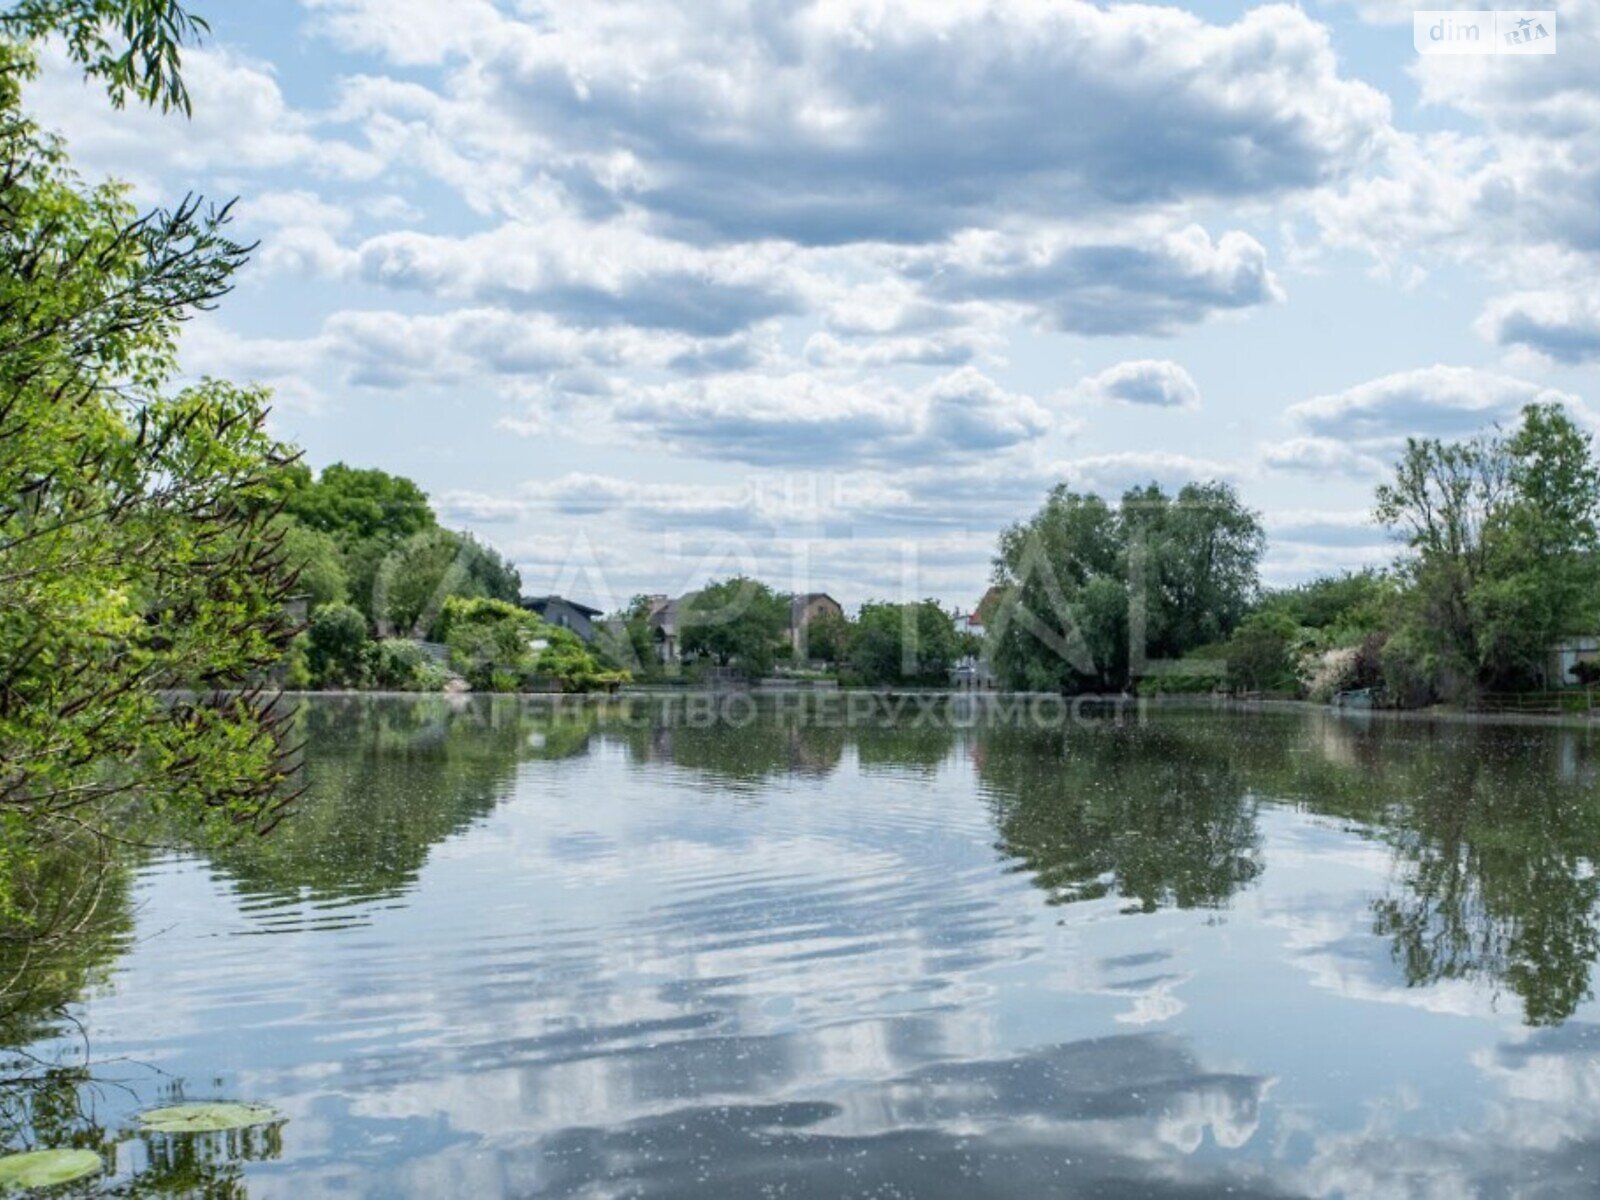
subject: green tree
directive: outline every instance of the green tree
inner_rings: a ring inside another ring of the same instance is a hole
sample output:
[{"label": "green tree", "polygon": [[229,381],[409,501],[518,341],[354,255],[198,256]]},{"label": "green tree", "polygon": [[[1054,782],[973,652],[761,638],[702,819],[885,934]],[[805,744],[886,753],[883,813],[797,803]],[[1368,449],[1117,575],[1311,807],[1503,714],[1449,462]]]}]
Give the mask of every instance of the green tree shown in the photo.
[{"label": "green tree", "polygon": [[1566,635],[1592,633],[1600,624],[1600,469],[1591,452],[1591,441],[1559,404],[1526,407],[1520,427],[1506,441],[1513,501],[1491,530],[1490,578],[1472,598],[1481,675],[1487,683],[1503,685],[1540,682],[1551,645]]},{"label": "green tree", "polygon": [[379,689],[395,691],[437,691],[447,679],[446,673],[425,658],[422,649],[416,642],[402,639],[383,639],[373,644],[368,660],[369,673],[372,684]]},{"label": "green tree", "polygon": [[116,99],[186,103],[177,69],[179,44],[198,27],[173,3],[62,2],[18,4],[0,18],[0,413],[0,910],[12,904],[15,872],[64,836],[110,836],[133,805],[164,808],[206,828],[268,827],[284,803],[279,717],[257,699],[251,682],[280,657],[293,632],[283,608],[290,581],[273,512],[290,452],[265,431],[266,394],[212,379],[177,391],[176,333],[182,321],[228,293],[247,249],[227,236],[228,211],[190,198],[173,209],[138,214],[119,185],[86,186],[70,171],[61,142],[40,131],[21,109],[22,85],[35,73],[33,42],[53,32]]},{"label": "green tree", "polygon": [[375,576],[370,600],[373,619],[380,633],[421,638],[427,636],[435,624],[447,597],[476,595],[462,559],[461,539],[448,529],[432,528],[414,534],[385,554]]},{"label": "green tree", "polygon": [[434,526],[437,521],[425,494],[412,480],[375,469],[358,469],[338,462],[325,468],[314,482],[306,475],[288,497],[285,510],[309,527],[331,534],[345,547],[375,539],[395,542]]},{"label": "green tree", "polygon": [[460,533],[466,574],[471,582],[474,594],[515,604],[521,601],[521,581],[519,572],[499,551],[479,541],[471,533]]},{"label": "green tree", "polygon": [[869,684],[940,685],[948,682],[950,669],[958,656],[959,646],[951,618],[934,600],[927,600],[911,604],[875,603],[864,604],[850,642],[849,664],[862,681]]},{"label": "green tree", "polygon": [[340,550],[347,581],[347,596],[375,627],[384,623],[384,614],[375,610],[375,592],[380,588],[380,576],[393,551],[417,536],[436,528],[436,519],[424,493],[412,480],[375,469],[362,469],[335,462],[315,478],[303,468],[290,475],[285,482],[283,500],[284,510],[305,526],[333,537]]},{"label": "green tree", "polygon": [[1072,691],[1105,686],[1127,674],[1127,568],[1124,535],[1118,514],[1097,495],[1075,493],[1062,484],[1052,491],[1038,514],[1001,532],[995,564],[996,591],[987,628],[992,642],[996,670],[1004,686],[1028,690]]},{"label": "green tree", "polygon": [[819,614],[810,621],[806,628],[806,648],[809,658],[835,666],[846,659],[854,631],[853,623],[845,616],[828,611]]},{"label": "green tree", "polygon": [[375,575],[372,598],[373,615],[380,631],[420,638],[434,634],[444,602],[451,597],[495,599],[515,606],[520,597],[520,579],[517,573],[497,552],[468,535],[434,527],[416,534],[387,553]]},{"label": "green tree", "polygon": [[1258,590],[1258,565],[1265,543],[1259,520],[1225,483],[1187,484],[1172,498],[1155,485],[1130,490],[1115,511],[1103,499],[1057,486],[1037,515],[1002,532],[995,564],[995,583],[1001,590],[990,621],[996,669],[1008,687],[1070,691],[1123,687],[1130,679],[1134,651],[1153,659],[1175,659],[1198,647],[1226,638],[1249,610]]},{"label": "green tree", "polygon": [[1230,485],[1218,482],[1185,484],[1171,500],[1155,485],[1130,491],[1123,498],[1120,514],[1139,603],[1145,620],[1146,653],[1153,658],[1178,658],[1196,647],[1224,640],[1251,609],[1258,590],[1258,569],[1266,539],[1257,515],[1244,506]]},{"label": "green tree", "polygon": [[686,600],[681,617],[681,646],[686,654],[708,656],[720,665],[735,667],[748,677],[759,678],[771,671],[779,641],[788,623],[788,601],[757,580],[737,577],[712,583]]},{"label": "green tree", "polygon": [[1550,645],[1562,636],[1592,629],[1600,616],[1600,471],[1594,462],[1590,440],[1558,405],[1526,407],[1518,431],[1456,443],[1412,439],[1397,466],[1394,479],[1377,490],[1376,519],[1402,537],[1408,551],[1396,571],[1401,585],[1397,630],[1388,648],[1393,661],[1424,679],[1435,694],[1464,700],[1481,689],[1526,686],[1538,682]]},{"label": "green tree", "polygon": [[1259,611],[1280,613],[1297,626],[1326,632],[1328,638],[1339,644],[1345,644],[1384,627],[1388,617],[1388,608],[1393,596],[1393,583],[1386,575],[1371,570],[1318,578],[1297,586],[1272,592],[1262,598]]},{"label": "green tree", "polygon": [[873,685],[900,681],[902,662],[909,647],[914,654],[915,625],[908,630],[906,616],[900,606],[889,603],[869,603],[862,606],[849,646],[849,662],[852,670],[862,683]]},{"label": "green tree", "polygon": [[963,637],[958,633],[953,615],[930,598],[917,605],[918,660],[923,680],[931,684],[948,684],[950,671],[962,655],[964,646]]},{"label": "green tree", "polygon": [[1402,537],[1410,552],[1397,569],[1402,583],[1402,613],[1390,652],[1406,660],[1442,694],[1463,697],[1475,690],[1478,673],[1477,643],[1471,597],[1486,576],[1489,553],[1487,531],[1510,497],[1509,462],[1501,440],[1486,438],[1460,443],[1410,439],[1392,481],[1377,489],[1376,520]]},{"label": "green tree", "polygon": [[569,630],[543,622],[540,638],[544,645],[536,650],[530,665],[530,673],[538,680],[554,681],[562,691],[575,692],[611,689],[629,680],[630,672],[606,667],[593,655],[578,635]]},{"label": "green tree", "polygon": [[648,677],[659,673],[660,666],[655,638],[648,621],[650,597],[637,594],[625,608],[613,613],[595,626],[595,654],[608,669],[628,671],[634,678]]},{"label": "green tree", "polygon": [[91,77],[103,82],[113,106],[122,108],[130,96],[143,103],[190,112],[189,98],[180,73],[182,44],[195,41],[210,28],[203,20],[188,13],[177,0],[18,0],[0,19],[0,37],[22,45],[35,44],[51,36],[60,36],[73,60]]},{"label": "green tree", "polygon": [[277,527],[282,533],[285,564],[294,575],[294,592],[306,597],[312,611],[324,605],[344,602],[347,597],[347,576],[343,559],[337,544],[330,535],[303,525],[289,518],[281,518]]}]

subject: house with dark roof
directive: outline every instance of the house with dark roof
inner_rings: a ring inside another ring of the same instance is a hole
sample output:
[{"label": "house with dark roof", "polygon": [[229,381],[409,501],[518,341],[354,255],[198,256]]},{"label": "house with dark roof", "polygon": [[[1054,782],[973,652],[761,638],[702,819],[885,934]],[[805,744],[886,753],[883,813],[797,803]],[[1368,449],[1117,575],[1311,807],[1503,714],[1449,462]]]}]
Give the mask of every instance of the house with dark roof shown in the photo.
[{"label": "house with dark roof", "polygon": [[569,630],[577,635],[586,643],[592,643],[595,636],[594,622],[602,615],[602,610],[556,595],[538,597],[523,597],[521,604],[523,608],[534,613],[552,625]]}]

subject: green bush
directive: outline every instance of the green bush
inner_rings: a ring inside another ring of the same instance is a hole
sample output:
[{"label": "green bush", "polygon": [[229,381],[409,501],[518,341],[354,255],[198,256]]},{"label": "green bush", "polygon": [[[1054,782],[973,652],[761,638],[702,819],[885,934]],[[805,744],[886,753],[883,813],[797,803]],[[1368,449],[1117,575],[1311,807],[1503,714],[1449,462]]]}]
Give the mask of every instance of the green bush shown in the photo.
[{"label": "green bush", "polygon": [[438,691],[445,683],[446,673],[429,661],[415,642],[403,639],[385,639],[372,646],[370,652],[370,674],[374,686],[387,690],[404,691]]},{"label": "green bush", "polygon": [[305,597],[309,611],[314,611],[321,607],[346,601],[348,592],[347,574],[337,543],[330,535],[284,517],[275,522],[275,529],[283,537],[282,548],[286,564],[296,575],[295,591]]},{"label": "green bush", "polygon": [[438,621],[438,632],[449,649],[451,664],[476,690],[515,691],[522,675],[531,665],[531,643],[541,635],[544,623],[535,615],[507,602],[492,599],[452,597],[444,602]]},{"label": "green bush", "polygon": [[325,605],[312,615],[307,632],[307,665],[312,685],[323,688],[363,686],[366,681],[367,651],[369,640],[366,621],[359,611],[345,603]]},{"label": "green bush", "polygon": [[627,670],[606,670],[573,632],[548,624],[532,613],[500,600],[451,598],[444,603],[439,622],[454,667],[464,675],[476,690],[512,691],[541,682],[552,683],[563,691],[584,691],[617,686],[631,679]]},{"label": "green bush", "polygon": [[1301,631],[1291,618],[1282,613],[1268,611],[1254,613],[1246,617],[1227,643],[1225,657],[1228,682],[1235,689],[1254,691],[1298,691],[1300,684],[1296,669],[1294,648]]}]

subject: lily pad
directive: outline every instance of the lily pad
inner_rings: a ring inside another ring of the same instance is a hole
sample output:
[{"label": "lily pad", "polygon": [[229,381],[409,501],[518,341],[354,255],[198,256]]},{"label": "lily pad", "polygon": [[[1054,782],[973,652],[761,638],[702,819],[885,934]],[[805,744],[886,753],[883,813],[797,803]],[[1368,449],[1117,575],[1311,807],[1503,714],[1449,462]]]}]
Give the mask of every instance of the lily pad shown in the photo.
[{"label": "lily pad", "polygon": [[14,1189],[46,1188],[71,1182],[99,1172],[103,1165],[99,1153],[85,1149],[44,1149],[0,1156],[0,1192],[9,1192]]},{"label": "lily pad", "polygon": [[175,1134],[229,1131],[274,1123],[284,1119],[279,1111],[267,1105],[221,1102],[217,1103],[190,1103],[150,1110],[141,1114],[139,1119],[144,1128],[155,1132]]}]

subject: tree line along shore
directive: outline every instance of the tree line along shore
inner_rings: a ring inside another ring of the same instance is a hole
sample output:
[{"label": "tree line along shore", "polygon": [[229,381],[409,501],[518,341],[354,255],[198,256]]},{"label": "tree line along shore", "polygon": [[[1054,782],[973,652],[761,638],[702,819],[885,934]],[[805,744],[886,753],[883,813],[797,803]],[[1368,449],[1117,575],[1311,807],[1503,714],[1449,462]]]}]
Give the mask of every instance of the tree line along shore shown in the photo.
[{"label": "tree line along shore", "polygon": [[[1396,560],[1388,568],[1330,574],[1290,588],[1264,588],[1259,575],[1267,538],[1260,519],[1225,482],[1194,482],[1169,493],[1154,483],[1111,499],[1059,485],[1033,515],[1000,532],[987,589],[969,614],[932,600],[866,602],[852,615],[823,593],[795,596],[743,575],[715,581],[678,599],[642,594],[609,615],[556,597],[524,600],[517,571],[498,553],[470,536],[441,528],[420,488],[404,478],[335,464],[316,478],[299,466],[287,471],[279,515],[286,558],[308,610],[306,630],[289,645],[283,679],[296,687],[569,691],[611,690],[628,683],[694,683],[762,680],[878,687],[974,687],[1033,692],[1252,693],[1410,708],[1439,703],[1476,705],[1497,697],[1584,691],[1600,681],[1600,475],[1590,436],[1558,405],[1525,408],[1515,426],[1463,442],[1412,439],[1375,495],[1373,518],[1396,538]],[[537,614],[553,601],[592,616],[574,631]]]}]

